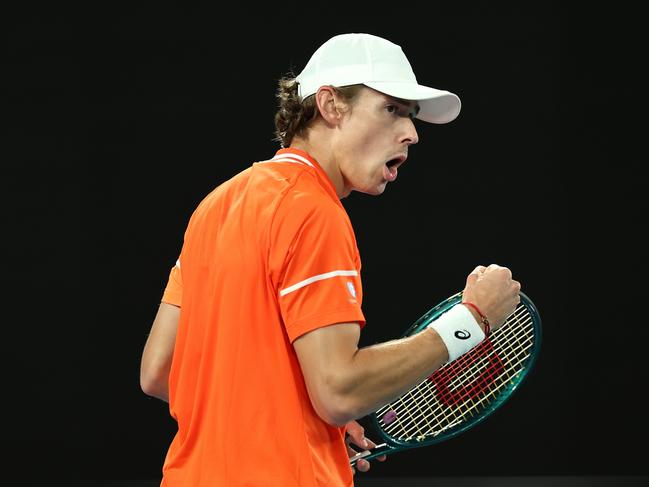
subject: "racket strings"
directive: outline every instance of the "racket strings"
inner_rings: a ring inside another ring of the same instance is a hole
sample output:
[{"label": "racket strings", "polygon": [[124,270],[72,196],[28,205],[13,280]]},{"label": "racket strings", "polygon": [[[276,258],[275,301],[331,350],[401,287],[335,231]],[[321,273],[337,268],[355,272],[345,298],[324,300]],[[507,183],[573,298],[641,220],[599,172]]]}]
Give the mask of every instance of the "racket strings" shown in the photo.
[{"label": "racket strings", "polygon": [[[427,380],[422,382],[419,388],[419,394],[415,394],[417,388],[400,398],[399,402],[408,409],[407,413],[410,418],[412,423],[418,426],[419,431],[413,433],[424,434],[430,433],[421,429],[422,412],[426,409],[421,407],[421,401],[423,398],[430,410],[423,414],[423,420],[427,423],[429,431],[435,429],[439,430],[442,428],[447,429],[449,424],[456,424],[459,419],[468,412],[471,413],[471,408],[464,411],[453,410],[448,408],[434,407],[440,405],[433,396],[434,390],[431,386],[431,382]],[[408,400],[415,400],[419,414],[419,418],[409,410],[411,404],[408,404]],[[474,380],[476,374],[474,369],[472,374],[465,374],[463,382]],[[477,403],[474,401],[468,406],[477,406],[489,400],[489,396],[485,396],[482,400]],[[404,412],[403,408],[398,408],[400,413]],[[403,429],[407,436],[410,431]],[[430,422],[435,419],[435,424]],[[402,414],[399,418],[403,419]],[[424,394],[421,393],[423,389]]]},{"label": "racket strings", "polygon": [[[425,401],[429,402],[430,397],[436,405],[427,413],[425,418],[428,428],[423,430],[420,423],[411,423],[415,427],[415,431],[409,431],[410,435],[416,434],[416,436],[435,435],[448,428],[477,413],[480,406],[486,406],[491,403],[489,394],[484,396],[478,401],[473,397],[459,396],[459,401],[463,401],[460,407],[448,407],[450,405],[443,402],[438,402],[433,398],[433,394],[439,394],[435,392],[435,386],[431,381],[427,381],[423,384],[429,393]],[[466,375],[465,381],[469,380],[470,376]],[[496,386],[492,391],[498,390],[500,387]],[[412,418],[416,420],[421,420],[421,418]],[[447,407],[442,407],[443,403]],[[478,379],[483,380],[484,378]]]},{"label": "racket strings", "polygon": [[[451,364],[448,364],[440,369],[440,371],[435,375],[443,377],[445,372],[449,370],[456,369],[460,370],[464,368],[464,375],[459,375],[451,384],[451,386],[456,387],[460,385],[464,382],[467,382],[474,379],[476,372],[479,372],[486,364],[486,362],[480,362],[480,364],[472,369],[467,368],[466,365],[467,360],[466,356],[472,354],[470,353],[462,357]],[[498,347],[498,341],[492,338],[492,343],[496,343],[496,349],[504,347]],[[416,387],[407,394],[412,397]],[[421,382],[424,384],[428,384],[428,378]],[[386,409],[391,405],[387,405],[378,411]],[[478,353],[474,352],[474,356],[484,352],[480,351]],[[400,402],[403,402],[404,397],[402,397]]]},{"label": "racket strings", "polygon": [[[428,430],[422,429],[421,417],[419,418],[411,416],[412,421],[410,426],[414,426],[414,429],[406,430],[407,436],[419,436],[433,433],[437,434],[464,419],[467,415],[472,416],[474,412],[477,413],[477,409],[485,403],[489,404],[494,392],[483,397],[478,401],[473,398],[459,396],[458,400],[463,401],[464,408],[457,408],[443,407],[441,403],[437,402],[433,396],[434,393],[439,397],[439,385],[435,392],[435,387],[432,382],[428,381],[422,383],[423,389],[420,388],[419,392],[424,391],[424,396],[425,400],[429,405],[432,401],[438,407],[433,407],[423,418],[426,422],[428,426]],[[475,379],[475,372],[472,374],[466,374],[464,378],[463,382],[471,381]],[[510,354],[509,359],[515,367],[519,361],[513,361]],[[421,399],[412,394],[411,397],[416,397],[416,400]],[[431,425],[431,419],[434,419],[434,424]],[[500,386],[493,389],[500,389]],[[402,399],[401,404],[405,403]]]},{"label": "racket strings", "polygon": [[[464,408],[442,408],[433,396],[435,387],[430,381],[424,381],[419,389],[419,396],[411,392],[407,397],[402,397],[399,401],[405,408],[398,408],[400,421],[399,425],[403,435],[407,438],[417,437],[434,436],[459,423],[474,413],[478,413],[478,407],[490,404],[490,398],[507,383],[503,382],[491,390],[491,394],[485,395],[477,401],[475,397],[469,401],[465,401]],[[414,399],[417,411],[413,411],[412,404],[408,404],[408,399]],[[429,408],[428,412],[421,407],[423,398]],[[409,418],[406,424],[401,424],[404,420],[404,410]],[[512,369],[523,361],[517,360]]]},{"label": "racket strings", "polygon": [[[455,361],[445,365],[429,378],[425,379],[417,386],[396,400],[375,412],[379,419],[379,426],[388,434],[401,440],[423,439],[427,437],[435,436],[473,416],[498,399],[497,394],[503,387],[511,386],[510,380],[520,372],[530,355],[527,351],[534,345],[532,318],[524,306],[520,305],[502,327],[492,333],[490,339]],[[385,413],[392,413],[396,420],[384,421]]]},{"label": "racket strings", "polygon": [[512,371],[520,372],[521,367],[529,356],[525,350],[521,350],[515,355],[510,355],[509,358],[512,366],[504,370],[504,374],[499,377],[499,382],[495,382],[496,386],[490,389],[488,393],[479,398],[470,398],[470,402],[465,403],[467,407],[463,410],[459,409],[454,412],[461,417],[457,419],[465,419],[467,415],[472,416],[476,413],[477,414],[480,407],[485,407],[490,405],[492,399],[497,400],[496,393],[504,387],[510,385],[509,379],[510,379],[516,374],[511,374]]}]

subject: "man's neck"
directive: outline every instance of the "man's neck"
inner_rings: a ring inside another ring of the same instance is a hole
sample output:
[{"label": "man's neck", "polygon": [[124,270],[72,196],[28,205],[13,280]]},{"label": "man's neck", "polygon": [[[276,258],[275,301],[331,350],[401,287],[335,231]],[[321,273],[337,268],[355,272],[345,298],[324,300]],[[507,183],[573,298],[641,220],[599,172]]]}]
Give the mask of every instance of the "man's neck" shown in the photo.
[{"label": "man's neck", "polygon": [[290,146],[291,147],[305,152],[315,159],[327,175],[333,184],[339,198],[344,198],[350,193],[345,189],[343,176],[335,160],[331,151],[326,144],[318,144],[317,147],[306,139],[298,138],[294,138]]}]

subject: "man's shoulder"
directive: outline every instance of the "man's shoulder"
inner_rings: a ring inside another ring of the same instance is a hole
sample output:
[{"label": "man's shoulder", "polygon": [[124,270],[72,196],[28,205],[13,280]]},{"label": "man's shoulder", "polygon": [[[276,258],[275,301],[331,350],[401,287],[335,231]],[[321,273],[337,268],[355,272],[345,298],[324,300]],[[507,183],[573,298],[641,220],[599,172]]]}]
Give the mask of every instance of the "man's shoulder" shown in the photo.
[{"label": "man's shoulder", "polygon": [[289,207],[293,210],[302,210],[307,212],[315,208],[334,208],[338,206],[325,189],[312,169],[299,164],[285,163],[261,162],[252,165],[251,170],[250,183],[258,193],[273,193],[281,198],[281,205]]}]

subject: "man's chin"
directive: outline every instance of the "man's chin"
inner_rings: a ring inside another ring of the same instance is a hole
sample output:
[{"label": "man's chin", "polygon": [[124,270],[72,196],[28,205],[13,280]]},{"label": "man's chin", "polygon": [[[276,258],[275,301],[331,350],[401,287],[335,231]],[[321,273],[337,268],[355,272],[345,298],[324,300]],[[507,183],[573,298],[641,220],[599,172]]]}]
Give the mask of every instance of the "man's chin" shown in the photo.
[{"label": "man's chin", "polygon": [[377,196],[382,194],[385,190],[387,186],[388,182],[384,180],[377,185],[373,185],[361,188],[354,188],[347,193],[343,197],[347,196],[353,191],[373,196]]},{"label": "man's chin", "polygon": [[372,188],[366,193],[371,195],[376,196],[383,194],[383,193],[387,187],[388,182],[386,180],[379,184],[379,185]]}]

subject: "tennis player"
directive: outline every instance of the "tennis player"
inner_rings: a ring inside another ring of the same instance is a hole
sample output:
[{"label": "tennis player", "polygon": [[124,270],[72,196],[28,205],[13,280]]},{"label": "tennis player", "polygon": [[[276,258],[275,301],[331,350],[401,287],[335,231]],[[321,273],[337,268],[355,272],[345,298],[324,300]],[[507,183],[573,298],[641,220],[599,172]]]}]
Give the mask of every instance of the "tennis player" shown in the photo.
[{"label": "tennis player", "polygon": [[[166,400],[179,427],[164,460],[162,485],[168,487],[236,486],[329,487],[354,485],[349,457],[357,451],[375,446],[356,421],[402,394],[446,363],[483,341],[487,324],[496,329],[518,304],[520,286],[507,268],[496,265],[478,266],[467,276],[464,298],[470,305],[457,304],[423,332],[406,338],[359,349],[359,337],[365,323],[362,307],[361,261],[350,221],[340,200],[355,191],[378,196],[395,180],[407,158],[409,147],[419,141],[414,119],[440,124],[454,120],[460,111],[460,100],[454,93],[419,85],[401,47],[378,36],[352,33],[334,36],[317,49],[299,75],[279,80],[276,134],[282,148],[220,185],[204,198],[190,218],[179,258],[172,270],[143,352],[140,382],[145,393]],[[357,464],[359,471],[370,468],[365,460]]]}]

